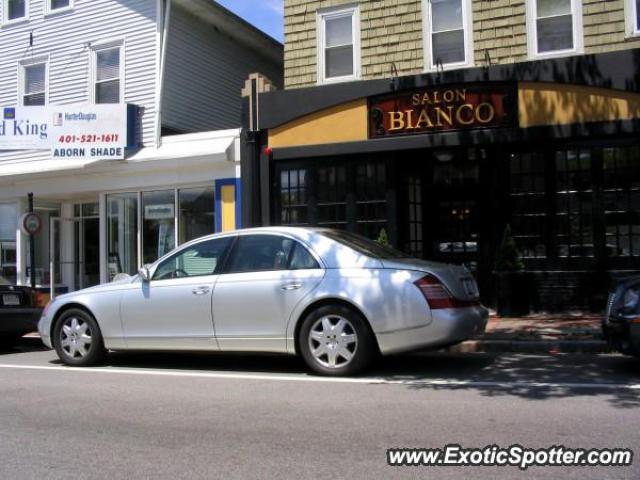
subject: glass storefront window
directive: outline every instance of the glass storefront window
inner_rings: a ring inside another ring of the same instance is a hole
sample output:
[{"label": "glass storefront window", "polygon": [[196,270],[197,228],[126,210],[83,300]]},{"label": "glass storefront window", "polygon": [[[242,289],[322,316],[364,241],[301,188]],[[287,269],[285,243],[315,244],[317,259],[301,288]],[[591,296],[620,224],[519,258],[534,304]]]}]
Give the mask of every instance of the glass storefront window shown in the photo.
[{"label": "glass storefront window", "polygon": [[17,206],[14,204],[0,204],[0,276],[12,283],[15,283],[17,278],[16,261],[16,241],[17,219]]},{"label": "glass storefront window", "polygon": [[603,152],[604,182],[604,210],[606,226],[606,248],[609,257],[619,257],[640,256],[640,146],[624,148],[605,148]]},{"label": "glass storefront window", "polygon": [[534,153],[512,154],[510,158],[510,194],[512,213],[512,225],[513,236],[524,258],[543,258],[547,257],[546,236],[547,208],[545,174],[545,160],[542,154],[535,152]]},{"label": "glass storefront window", "polygon": [[170,251],[175,247],[175,190],[162,190],[164,191],[142,192],[142,216],[143,220],[142,231],[142,244],[143,264],[147,264],[152,263]]},{"label": "glass storefront window", "polygon": [[198,188],[180,189],[178,193],[179,209],[179,243],[181,244],[200,237],[211,234],[215,232],[215,192],[213,187],[200,187]]},{"label": "glass storefront window", "polygon": [[108,277],[110,281],[119,273],[126,273],[132,275],[137,272],[138,264],[137,258],[138,244],[137,240],[138,224],[138,199],[136,193],[127,193],[107,195],[107,259]]}]

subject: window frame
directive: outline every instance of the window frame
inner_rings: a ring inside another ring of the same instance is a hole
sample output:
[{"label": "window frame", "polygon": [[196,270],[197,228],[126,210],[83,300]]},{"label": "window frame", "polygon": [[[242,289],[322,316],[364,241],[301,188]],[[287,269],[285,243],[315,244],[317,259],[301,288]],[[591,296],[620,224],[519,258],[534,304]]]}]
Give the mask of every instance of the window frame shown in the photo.
[{"label": "window frame", "polygon": [[[317,54],[317,81],[318,85],[337,83],[357,80],[361,79],[361,33],[360,10],[359,5],[342,5],[336,8],[319,9],[316,14],[316,28],[317,40],[316,44]],[[345,17],[351,16],[352,22],[353,67],[353,74],[336,77],[326,77],[326,19]]]},{"label": "window frame", "polygon": [[[153,272],[150,272],[151,282],[171,281],[180,280],[186,280],[219,275],[223,273],[227,266],[227,261],[237,242],[237,237],[233,235],[218,236],[220,237],[201,239],[186,243],[176,250],[168,253],[156,261],[153,268]],[[167,278],[155,278],[159,269],[165,262],[173,260],[179,256],[184,254],[187,250],[208,242],[222,240],[228,239],[228,244],[222,254],[213,272],[209,274],[193,275],[183,277]]]},{"label": "window frame", "polygon": [[[90,52],[89,96],[90,103],[96,105],[96,87],[98,83],[97,78],[97,56],[99,52],[119,48],[120,52],[119,58],[120,62],[119,67],[119,100],[116,104],[121,104],[125,102],[125,50],[125,40],[115,40],[113,41],[91,45]],[[100,83],[116,80],[114,78],[109,80],[104,80]]]},{"label": "window frame", "polygon": [[18,105],[25,106],[24,100],[26,95],[26,68],[41,65],[45,65],[45,85],[44,94],[45,98],[43,106],[47,106],[49,103],[49,74],[50,70],[49,65],[49,56],[39,57],[27,60],[28,61],[19,61],[18,66]]},{"label": "window frame", "polygon": [[640,2],[637,0],[625,0],[625,4],[624,6],[625,10],[626,28],[626,37],[629,38],[640,37],[640,20],[638,17],[640,13]]},{"label": "window frame", "polygon": [[2,0],[2,26],[8,26],[25,22],[28,22],[30,19],[30,0],[24,0],[25,4],[25,15],[14,19],[8,19],[8,6],[9,0]]},{"label": "window frame", "polygon": [[52,0],[44,0],[44,16],[50,16],[55,15],[73,10],[75,6],[75,0],[68,0],[70,4],[64,7],[54,8],[52,6]]},{"label": "window frame", "polygon": [[[249,233],[238,234],[227,252],[225,263],[220,274],[236,275],[275,272],[281,272],[299,271],[303,269],[295,269],[293,270],[289,268],[296,248],[301,247],[313,258],[317,266],[310,270],[320,270],[325,269],[324,264],[315,252],[306,243],[295,237],[279,232],[251,232]],[[241,244],[241,239],[247,237],[277,237],[283,239],[291,240],[294,243],[287,259],[287,268],[264,270],[231,271],[232,263]]]},{"label": "window frame", "polygon": [[[463,19],[462,18],[464,37],[465,60],[461,62],[442,64],[442,69],[446,70],[473,67],[475,63],[475,58],[473,32],[473,17],[472,0],[461,0]],[[422,0],[422,20],[423,43],[424,71],[429,72],[436,71],[439,66],[434,61],[432,47],[432,15],[431,0]]]},{"label": "window frame", "polygon": [[[581,0],[571,0],[572,31],[573,37],[573,48],[546,52],[538,52],[537,9],[537,0],[526,0],[527,47],[529,59],[540,59],[562,57],[585,53],[584,52],[583,9]],[[554,17],[544,17],[548,19]]]}]

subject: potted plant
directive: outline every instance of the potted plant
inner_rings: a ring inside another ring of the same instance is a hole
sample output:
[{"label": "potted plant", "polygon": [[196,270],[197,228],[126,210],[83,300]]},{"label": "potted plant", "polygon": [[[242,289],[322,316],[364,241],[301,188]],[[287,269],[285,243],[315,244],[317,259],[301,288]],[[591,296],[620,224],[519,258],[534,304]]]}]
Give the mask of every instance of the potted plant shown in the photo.
[{"label": "potted plant", "polygon": [[506,225],[501,243],[496,253],[494,269],[494,274],[496,282],[496,289],[497,311],[498,316],[513,317],[527,315],[530,311],[531,287],[528,274],[524,271],[525,267],[512,234],[510,225]]}]

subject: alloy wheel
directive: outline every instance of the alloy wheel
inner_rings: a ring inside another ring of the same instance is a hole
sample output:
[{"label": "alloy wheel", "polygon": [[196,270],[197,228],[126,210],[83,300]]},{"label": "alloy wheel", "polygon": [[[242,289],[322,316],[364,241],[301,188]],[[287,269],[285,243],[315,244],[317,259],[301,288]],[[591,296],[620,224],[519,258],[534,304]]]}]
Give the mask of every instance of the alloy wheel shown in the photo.
[{"label": "alloy wheel", "polygon": [[74,316],[65,320],[60,331],[60,345],[65,354],[70,358],[83,358],[89,353],[92,342],[92,334],[90,326],[87,322]]},{"label": "alloy wheel", "polygon": [[350,321],[343,317],[338,315],[327,315],[317,320],[313,325],[309,332],[309,336],[308,340],[310,351],[313,357],[319,364],[332,369],[341,368],[349,364],[354,357],[357,349],[358,339],[356,331]]}]

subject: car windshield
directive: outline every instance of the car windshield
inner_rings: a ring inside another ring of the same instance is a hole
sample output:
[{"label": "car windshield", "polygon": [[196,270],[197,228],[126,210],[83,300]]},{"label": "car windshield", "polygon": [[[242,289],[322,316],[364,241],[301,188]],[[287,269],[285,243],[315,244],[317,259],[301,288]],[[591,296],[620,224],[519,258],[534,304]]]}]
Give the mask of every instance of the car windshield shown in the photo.
[{"label": "car windshield", "polygon": [[375,258],[382,259],[410,258],[408,255],[390,246],[383,245],[358,234],[340,230],[324,230],[319,232],[323,235],[348,247],[364,255]]}]

